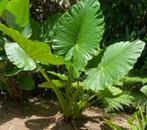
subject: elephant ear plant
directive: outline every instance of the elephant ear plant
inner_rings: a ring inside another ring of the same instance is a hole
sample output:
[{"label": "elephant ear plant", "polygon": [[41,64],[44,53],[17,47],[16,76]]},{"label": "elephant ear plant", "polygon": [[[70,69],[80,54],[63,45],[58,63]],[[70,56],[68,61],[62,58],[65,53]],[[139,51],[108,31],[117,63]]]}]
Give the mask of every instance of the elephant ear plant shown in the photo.
[{"label": "elephant ear plant", "polygon": [[[30,72],[25,72],[19,73],[21,70],[11,63],[10,62],[6,55],[4,45],[5,47],[5,42],[11,42],[11,39],[7,36],[1,32],[0,33],[0,92],[1,90],[7,93],[10,97],[16,101],[21,101],[23,92],[22,89],[25,90],[32,90],[34,87],[34,82],[30,75]],[[31,34],[31,29],[29,29],[29,24],[30,20],[29,15],[30,17],[29,10],[29,0],[0,0],[0,21],[4,22],[10,27],[16,29],[24,35],[28,36],[28,38]]]},{"label": "elephant ear plant", "polygon": [[[96,0],[80,0],[61,16],[57,22],[54,28],[52,38],[52,46],[53,54],[49,46],[49,45],[43,42],[35,41],[30,40],[23,36],[17,31],[13,29],[9,28],[2,24],[0,24],[0,30],[5,33],[15,41],[14,43],[5,43],[5,50],[8,57],[10,61],[18,67],[25,71],[28,70],[34,70],[36,69],[41,72],[47,81],[41,85],[49,88],[53,89],[59,101],[60,105],[65,117],[72,118],[78,118],[83,108],[87,102],[91,100],[91,97],[87,94],[85,90],[92,90],[96,95],[98,91],[104,89],[109,86],[110,87],[115,81],[119,80],[128,73],[129,70],[132,69],[139,56],[140,56],[145,44],[141,41],[137,40],[133,42],[122,42],[116,43],[108,47],[100,53],[99,45],[103,35],[104,29],[104,19],[101,11],[99,2]],[[45,70],[40,66],[43,64],[47,65],[50,64],[55,65],[64,64],[68,70],[68,74],[67,76]],[[58,77],[65,84],[58,84],[49,78],[48,73],[52,74]],[[83,71],[87,72],[86,77],[83,81],[80,81],[80,76]],[[86,70],[88,62],[90,63],[93,62],[92,65],[97,66],[96,68],[89,68]],[[65,88],[61,90],[61,86]]]}]

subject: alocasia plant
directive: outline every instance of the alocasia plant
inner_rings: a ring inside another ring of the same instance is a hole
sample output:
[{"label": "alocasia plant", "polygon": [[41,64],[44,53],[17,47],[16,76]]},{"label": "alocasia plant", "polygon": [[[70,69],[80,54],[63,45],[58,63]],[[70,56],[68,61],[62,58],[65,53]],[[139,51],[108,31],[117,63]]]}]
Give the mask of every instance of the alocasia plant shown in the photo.
[{"label": "alocasia plant", "polygon": [[[13,98],[15,97],[17,91],[18,91],[17,95],[21,95],[21,89],[30,90],[34,88],[34,82],[32,78],[26,74],[28,76],[22,76],[22,74],[17,74],[22,70],[17,67],[13,65],[10,62],[6,55],[4,47],[7,45],[2,44],[7,42],[8,43],[12,41],[5,35],[1,35],[3,34],[1,32],[0,41],[0,80],[0,84],[4,84],[5,88],[4,90]],[[1,21],[5,22],[8,26],[18,30],[20,32],[24,35],[28,37],[30,37],[31,33],[31,29],[29,27],[30,16],[29,13],[29,0],[0,0],[0,18],[2,19]],[[25,81],[20,79],[25,79],[26,81],[26,83],[23,82]],[[21,96],[17,97],[20,98],[21,98]],[[13,49],[12,51],[14,52]]]},{"label": "alocasia plant", "polygon": [[[119,80],[128,73],[129,70],[132,69],[139,56],[140,56],[145,44],[141,41],[137,40],[133,42],[121,42],[113,44],[103,51],[100,61],[96,68],[88,68],[88,71],[85,69],[87,65],[91,60],[94,56],[98,55],[100,43],[103,35],[104,29],[104,20],[100,6],[99,2],[95,0],[81,0],[74,5],[58,19],[57,23],[53,29],[52,42],[53,55],[49,46],[49,45],[43,42],[35,41],[30,40],[23,36],[17,31],[6,26],[0,23],[0,30],[2,31],[12,38],[16,43],[5,43],[5,50],[7,55],[11,62],[23,70],[33,70],[37,68],[40,71],[47,81],[41,85],[49,88],[53,89],[57,96],[61,107],[63,112],[66,117],[70,117],[77,118],[85,105],[91,98],[85,93],[85,89],[91,90],[95,93],[106,88],[107,87],[112,85],[115,81]],[[48,72],[51,74],[55,75],[61,79],[60,81],[64,82],[63,87],[65,87],[65,91],[61,91],[59,86],[48,77],[48,74],[41,66],[41,64],[51,64],[56,65],[61,64],[65,64],[68,71],[68,77],[64,75],[57,74],[53,72]],[[81,83],[79,80],[80,75],[83,71],[87,72],[87,77]]]}]

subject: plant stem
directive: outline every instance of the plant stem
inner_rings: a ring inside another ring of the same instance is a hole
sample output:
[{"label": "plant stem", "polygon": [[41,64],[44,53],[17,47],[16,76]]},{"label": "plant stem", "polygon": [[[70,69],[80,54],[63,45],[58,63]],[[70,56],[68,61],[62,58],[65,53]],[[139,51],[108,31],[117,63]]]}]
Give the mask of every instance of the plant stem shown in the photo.
[{"label": "plant stem", "polygon": [[99,100],[97,97],[94,101],[89,104],[89,106],[90,106]]},{"label": "plant stem", "polygon": [[[143,125],[145,125],[146,123],[145,118],[143,114],[143,110],[140,106],[139,108],[140,112],[143,122]],[[143,126],[142,127],[145,128]]]},{"label": "plant stem", "polygon": [[65,105],[65,100],[62,94],[58,88],[54,85],[53,84],[52,82],[46,73],[38,63],[37,66],[37,67],[40,73],[42,74],[49,84],[54,91],[58,99],[60,104],[63,111],[64,113]]},{"label": "plant stem", "polygon": [[96,98],[96,95],[92,95],[88,100],[88,102],[91,101],[95,96]]},{"label": "plant stem", "polygon": [[[68,74],[68,78],[66,90],[66,100],[68,100],[69,100],[70,94],[71,85],[72,81],[72,67],[70,67]],[[69,101],[67,101],[67,102],[68,102]]]}]

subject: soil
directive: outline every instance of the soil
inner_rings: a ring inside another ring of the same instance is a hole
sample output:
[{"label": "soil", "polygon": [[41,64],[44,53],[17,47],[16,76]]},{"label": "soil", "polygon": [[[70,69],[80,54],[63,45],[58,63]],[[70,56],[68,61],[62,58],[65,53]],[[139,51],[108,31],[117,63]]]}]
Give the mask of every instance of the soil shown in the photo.
[{"label": "soil", "polygon": [[[56,102],[48,99],[40,98],[30,98],[28,102],[21,104],[14,102],[9,99],[7,99],[0,101],[0,130],[111,130],[109,127],[104,124],[104,117],[106,117],[106,116],[102,110],[95,107],[87,108],[83,113],[80,120],[78,121],[72,122],[71,124],[63,122],[63,115],[60,111],[59,107]],[[128,129],[127,120],[129,117],[129,115],[121,113],[122,114],[111,115],[111,119],[120,126],[124,129]]]}]

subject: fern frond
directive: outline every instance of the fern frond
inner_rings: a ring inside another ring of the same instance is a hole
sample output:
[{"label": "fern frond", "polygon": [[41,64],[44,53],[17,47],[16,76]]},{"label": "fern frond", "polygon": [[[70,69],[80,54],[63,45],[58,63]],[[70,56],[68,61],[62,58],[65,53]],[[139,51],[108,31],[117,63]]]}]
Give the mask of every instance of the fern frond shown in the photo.
[{"label": "fern frond", "polygon": [[122,110],[123,110],[123,106],[129,106],[127,107],[131,106],[134,98],[133,96],[126,93],[123,93],[123,94],[113,98],[109,98],[109,97],[103,99],[106,101],[104,101],[106,108],[104,109],[108,112],[111,112],[117,110],[117,111]]}]

